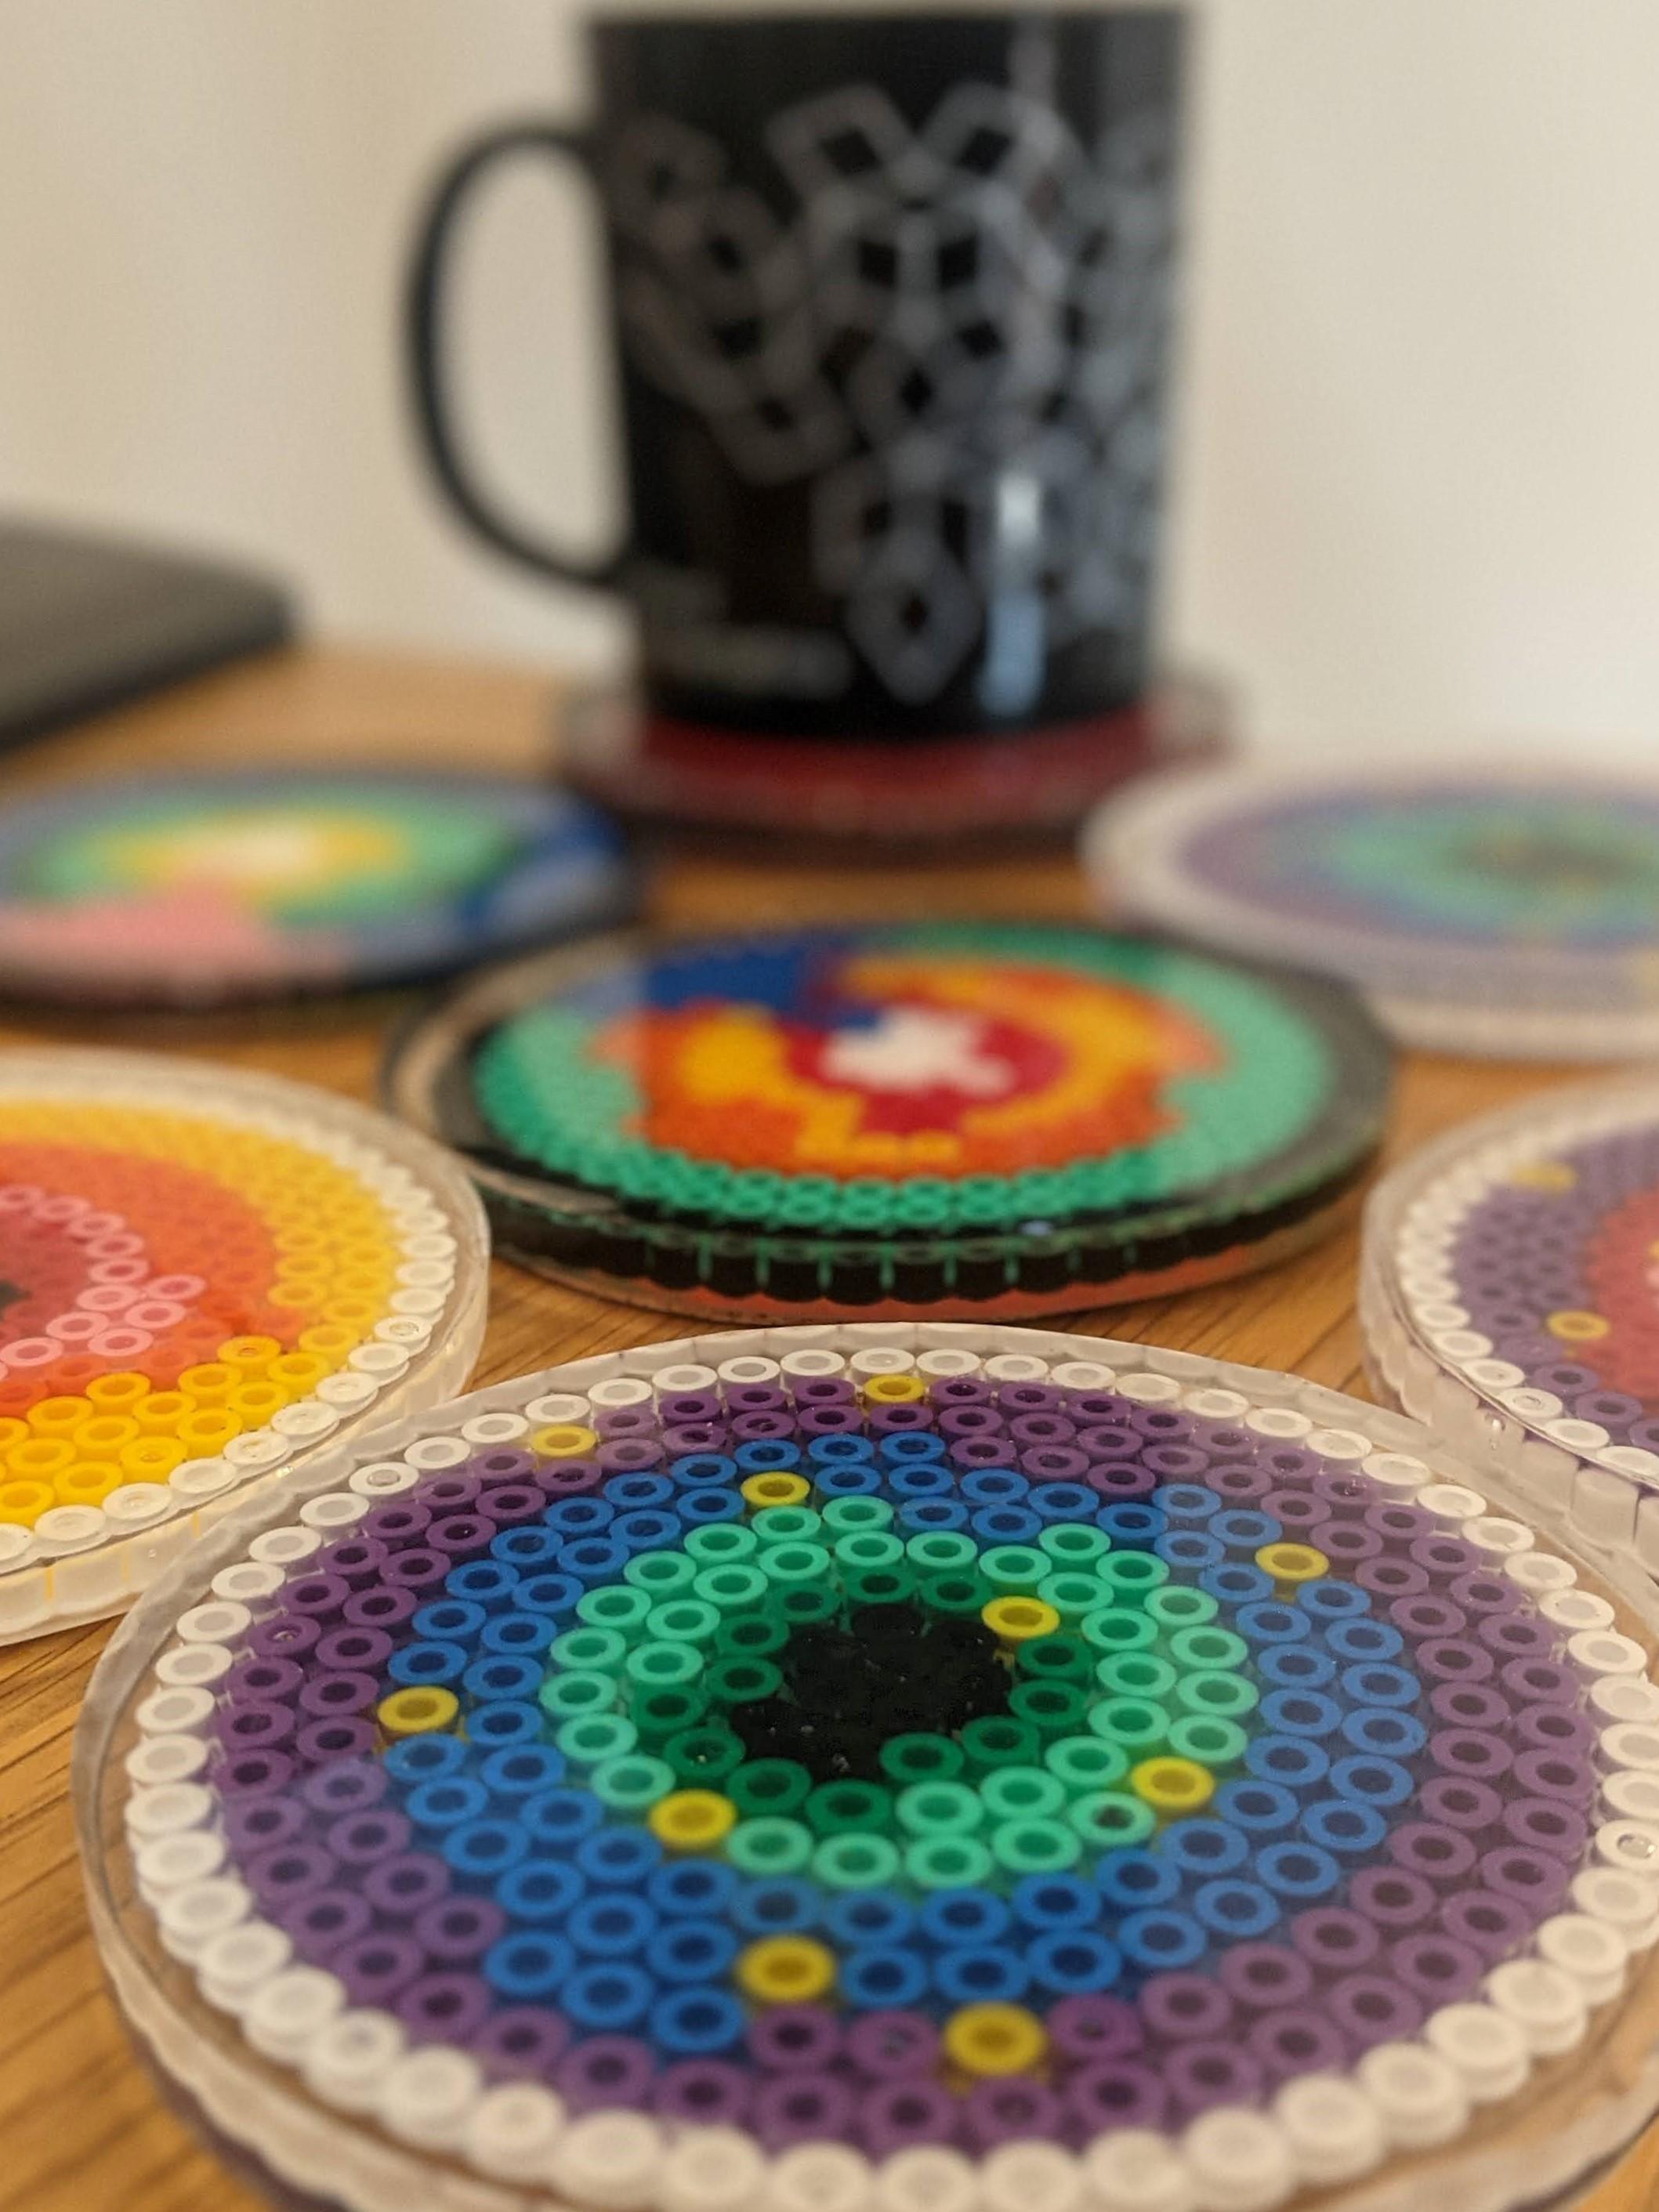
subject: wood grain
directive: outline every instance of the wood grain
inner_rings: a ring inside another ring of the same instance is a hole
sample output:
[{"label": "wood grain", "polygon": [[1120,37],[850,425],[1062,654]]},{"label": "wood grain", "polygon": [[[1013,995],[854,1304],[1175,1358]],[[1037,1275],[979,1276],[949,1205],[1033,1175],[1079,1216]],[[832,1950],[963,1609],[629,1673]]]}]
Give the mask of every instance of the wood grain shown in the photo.
[{"label": "wood grain", "polygon": [[[97,1625],[0,1653],[0,2207],[49,2212],[253,2212],[259,2201],[209,2158],[159,2101],[104,1992],[83,1917],[67,1799],[68,1754],[77,1705],[109,1629]],[[136,768],[309,758],[542,769],[552,763],[553,687],[530,673],[360,653],[301,651],[272,656],[96,722],[15,758],[0,792]],[[714,857],[657,851],[653,910],[679,925],[788,921],[854,915],[1082,913],[1082,884],[1068,860],[1020,856],[997,863],[865,866],[847,873],[748,857]],[[1358,1227],[1352,1223],[1328,1242],[1267,1275],[1172,1298],[1078,1316],[1064,1324],[1296,1371],[1364,1394],[1353,1297]],[[403,1002],[389,999],[234,1018],[131,1020],[49,1018],[0,1020],[0,1045],[49,1041],[161,1048],[301,1078],[356,1098],[371,1096],[384,1037]],[[599,1301],[496,1263],[480,1383],[591,1352],[690,1333],[696,1324]],[[1389,1153],[1396,1157],[1435,1133],[1571,1073],[1416,1057],[1402,1065]],[[1659,2200],[1659,2130],[1586,2200],[1595,2212],[1634,2212]]]}]

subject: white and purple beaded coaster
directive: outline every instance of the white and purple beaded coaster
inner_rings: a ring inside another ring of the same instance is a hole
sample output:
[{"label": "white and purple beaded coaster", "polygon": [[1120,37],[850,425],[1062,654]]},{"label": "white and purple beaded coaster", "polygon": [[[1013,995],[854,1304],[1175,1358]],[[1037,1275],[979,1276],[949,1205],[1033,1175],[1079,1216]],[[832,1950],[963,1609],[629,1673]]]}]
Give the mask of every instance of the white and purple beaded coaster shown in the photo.
[{"label": "white and purple beaded coaster", "polygon": [[1659,781],[1629,766],[1482,759],[1447,764],[1378,763],[1339,771],[1198,770],[1141,783],[1100,808],[1086,836],[1085,857],[1109,909],[1243,954],[1316,968],[1364,990],[1379,1020],[1404,1042],[1453,1053],[1599,1060],[1633,1059],[1659,1052]]},{"label": "white and purple beaded coaster", "polygon": [[1409,1159],[1376,1188],[1367,1209],[1360,1305],[1375,1380],[1393,1401],[1434,1426],[1476,1464],[1500,1466],[1525,1494],[1561,1512],[1586,1540],[1633,1555],[1659,1577],[1659,1082],[1649,1078],[1559,1091],[1466,1126]]},{"label": "white and purple beaded coaster", "polygon": [[1262,2212],[1307,2198],[1389,2212],[1455,2191],[1462,2212],[1495,2212],[1567,2185],[1632,2136],[1658,2105],[1659,1599],[1640,1577],[1595,1565],[1414,1423],[1292,1378],[1139,1345],[988,1326],[757,1329],[597,1357],[491,1389],[335,1454],[225,1522],[142,1601],[100,1663],[76,1736],[74,1784],[92,1915],[104,1965],[135,2033],[203,2125],[309,2203],[694,2212]]}]

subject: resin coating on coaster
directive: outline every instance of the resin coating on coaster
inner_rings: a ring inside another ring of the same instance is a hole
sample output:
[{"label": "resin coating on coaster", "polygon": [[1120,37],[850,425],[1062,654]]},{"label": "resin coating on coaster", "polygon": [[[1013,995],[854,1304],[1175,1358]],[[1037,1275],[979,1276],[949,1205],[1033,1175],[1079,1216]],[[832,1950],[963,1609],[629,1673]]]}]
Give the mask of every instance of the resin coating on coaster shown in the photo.
[{"label": "resin coating on coaster", "polygon": [[1223,770],[1146,785],[1102,811],[1091,836],[1091,859],[1115,910],[1183,927],[1221,945],[1315,964],[1370,992],[1387,1024],[1412,1042],[1458,1051],[1599,1058],[1634,1057],[1659,1045],[1659,783],[1623,769],[1576,774],[1510,762],[1294,776]]},{"label": "resin coating on coaster", "polygon": [[70,1052],[0,1054],[0,1640],[120,1607],[173,1556],[198,1513],[210,1516],[237,1486],[285,1471],[327,1440],[430,1401],[467,1374],[482,1326],[483,1227],[466,1183],[435,1151],[379,1117],[300,1086],[167,1059]]},{"label": "resin coating on coaster", "polygon": [[1547,1094],[1523,1108],[1469,1125],[1402,1166],[1377,1189],[1369,1211],[1364,1260],[1368,1340],[1379,1375],[1409,1408],[1425,1389],[1444,1388],[1444,1421],[1498,1423],[1524,1465],[1523,1438],[1535,1438],[1542,1455],[1529,1478],[1595,1539],[1636,1550],[1650,1571],[1659,1570],[1659,1083],[1640,1080]]},{"label": "resin coating on coaster", "polygon": [[536,942],[628,918],[633,899],[620,841],[603,817],[580,800],[535,786],[483,778],[311,769],[246,775],[180,775],[52,793],[9,805],[0,828],[0,963],[11,992],[80,1000],[179,1005],[404,981],[441,973]]},{"label": "resin coating on coaster", "polygon": [[1063,927],[962,924],[870,927],[645,946],[623,942],[491,976],[432,1012],[393,1060],[389,1088],[401,1109],[472,1155],[510,1246],[647,1301],[791,1309],[1054,1306],[1238,1271],[1316,1224],[1371,1155],[1386,1097],[1386,1054],[1352,1001],[1328,986],[1222,962],[1172,944]]},{"label": "resin coating on coaster", "polygon": [[[438,2151],[492,2180],[583,2204],[678,2207],[692,2148],[720,2131],[710,2205],[784,2204],[809,2153],[893,2198],[921,2156],[990,2192],[1019,2150],[1068,2203],[1133,2142],[1165,2164],[1174,2202],[1211,2201],[1216,2142],[1251,2145],[1255,2203],[1380,2172],[1411,2141],[1396,2100],[1431,2101],[1449,2185],[1468,2134],[1489,2193],[1504,2129],[1524,2130],[1536,2053],[1580,2069],[1563,2164],[1588,2163],[1615,2119],[1594,2057],[1654,1996],[1646,1962],[1659,1911],[1640,1816],[1611,1808],[1659,1762],[1651,1674],[1659,1601],[1588,1565],[1411,1423],[1286,1378],[1087,1338],[927,1327],[757,1331],[596,1358],[495,1389],[341,1453],[219,1534],[191,1573],[149,1601],[94,1683],[77,1761],[100,1939],[127,1960],[130,2006],[171,1954],[200,1991],[185,2007],[291,2072],[351,2206]],[[259,2154],[284,2172],[284,2127],[249,2121]],[[1519,2201],[1535,2167],[1521,2155],[1486,2203]],[[1316,2121],[1349,2113],[1338,2174]],[[197,2090],[188,2033],[168,2063]]]}]

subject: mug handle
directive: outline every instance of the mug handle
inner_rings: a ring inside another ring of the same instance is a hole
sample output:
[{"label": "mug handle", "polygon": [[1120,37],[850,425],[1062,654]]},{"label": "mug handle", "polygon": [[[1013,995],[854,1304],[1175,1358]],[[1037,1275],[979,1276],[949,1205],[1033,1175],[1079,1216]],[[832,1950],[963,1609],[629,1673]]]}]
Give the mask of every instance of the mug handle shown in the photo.
[{"label": "mug handle", "polygon": [[440,327],[455,221],[473,189],[500,161],[527,152],[574,161],[592,177],[592,149],[581,132],[541,120],[526,120],[492,131],[465,148],[441,175],[425,216],[407,287],[405,330],[417,428],[426,457],[445,495],[461,518],[495,550],[543,574],[567,582],[600,589],[614,583],[625,556],[626,540],[611,555],[586,562],[540,540],[502,517],[471,483],[460,458],[452,426],[446,358]]}]

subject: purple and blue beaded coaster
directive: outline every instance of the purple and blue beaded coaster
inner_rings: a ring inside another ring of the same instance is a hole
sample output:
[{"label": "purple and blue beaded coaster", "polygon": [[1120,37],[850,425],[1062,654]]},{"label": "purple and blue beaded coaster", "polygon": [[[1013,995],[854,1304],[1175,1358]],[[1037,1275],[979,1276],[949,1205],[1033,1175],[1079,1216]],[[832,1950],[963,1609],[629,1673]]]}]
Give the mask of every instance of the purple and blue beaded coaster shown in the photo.
[{"label": "purple and blue beaded coaster", "polygon": [[1314,967],[1364,990],[1378,1018],[1404,1042],[1462,1054],[1595,1060],[1634,1059],[1659,1051],[1659,781],[1630,767],[1478,760],[1449,765],[1380,763],[1339,773],[1206,769],[1144,783],[1101,808],[1087,836],[1087,860],[1109,908],[1243,954]]},{"label": "purple and blue beaded coaster", "polygon": [[619,2212],[1259,2211],[1349,2185],[1368,2209],[1441,2186],[1492,2212],[1609,2154],[1659,2106],[1653,1942],[1659,1930],[1659,1598],[1588,1561],[1413,1423],[1291,1378],[1152,1348],[1035,1332],[927,1324],[751,1331],[593,1358],[478,1394],[342,1452],[225,1522],[142,1602],[94,1677],[76,1748],[76,1797],[100,1949],[127,2014],[194,2109],[284,2183],[366,2212],[459,2188],[480,2212],[559,2202]]},{"label": "purple and blue beaded coaster", "polygon": [[1500,1464],[1526,1494],[1565,1515],[1585,1539],[1635,1557],[1659,1577],[1659,1081],[1644,1079],[1559,1091],[1460,1128],[1394,1172],[1374,1193],[1366,1216],[1361,1307],[1375,1377],[1393,1401],[1431,1424],[1474,1461]]}]

